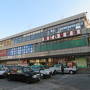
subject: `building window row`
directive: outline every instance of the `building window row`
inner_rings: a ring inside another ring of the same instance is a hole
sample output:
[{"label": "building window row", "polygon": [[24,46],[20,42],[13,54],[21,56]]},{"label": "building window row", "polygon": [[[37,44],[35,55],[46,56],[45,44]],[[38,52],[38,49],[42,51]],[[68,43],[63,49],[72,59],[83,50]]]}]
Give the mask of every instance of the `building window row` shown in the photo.
[{"label": "building window row", "polygon": [[38,32],[40,33],[32,34],[24,36],[23,35],[15,38],[13,39],[14,43],[15,44],[24,42],[37,39],[42,38],[42,32]]},{"label": "building window row", "polygon": [[7,56],[12,56],[25,54],[32,53],[32,44],[27,45],[23,46],[12,48],[8,49],[7,52]]},{"label": "building window row", "polygon": [[84,25],[84,23],[82,22],[78,22],[80,23],[70,24],[72,25],[62,26],[64,27],[58,26],[57,28],[53,27],[51,28],[53,29],[47,29],[49,30],[45,29],[42,33],[42,31],[39,31],[33,32],[29,34],[23,35],[13,39],[14,40],[14,44],[16,44],[28,41],[37,39],[48,36],[51,36],[55,34],[63,32],[72,30],[81,29]]},{"label": "building window row", "polygon": [[46,36],[50,36],[60,33],[69,31],[73,30],[82,29],[84,25],[84,23],[82,22],[78,22],[80,23],[70,24],[72,25],[62,26],[63,27],[59,26],[55,28],[52,28],[47,30],[47,29],[43,32],[43,36],[46,37]]}]

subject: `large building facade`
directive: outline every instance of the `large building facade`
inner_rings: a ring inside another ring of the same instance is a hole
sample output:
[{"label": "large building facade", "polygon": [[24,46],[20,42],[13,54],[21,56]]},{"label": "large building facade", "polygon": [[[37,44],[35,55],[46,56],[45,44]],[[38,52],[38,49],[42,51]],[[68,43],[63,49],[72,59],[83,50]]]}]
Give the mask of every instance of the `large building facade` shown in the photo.
[{"label": "large building facade", "polygon": [[80,14],[63,19],[52,23],[47,24],[43,26],[38,27],[31,30],[26,31],[6,38],[0,40],[0,63],[3,64],[29,64],[31,65],[37,63],[52,65],[58,63],[63,63],[72,62],[76,63],[78,67],[83,68],[85,68],[90,67],[90,30],[90,24],[87,18],[86,13],[80,13]]}]

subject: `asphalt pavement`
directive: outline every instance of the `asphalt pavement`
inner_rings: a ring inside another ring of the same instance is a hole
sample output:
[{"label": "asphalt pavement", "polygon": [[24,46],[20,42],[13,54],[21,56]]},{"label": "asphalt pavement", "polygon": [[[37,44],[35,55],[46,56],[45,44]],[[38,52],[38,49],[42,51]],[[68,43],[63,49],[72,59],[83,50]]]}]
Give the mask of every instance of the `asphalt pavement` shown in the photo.
[{"label": "asphalt pavement", "polygon": [[47,79],[43,79],[39,82],[30,84],[27,84],[23,82],[11,81],[9,81],[5,79],[0,79],[0,90],[90,90],[90,74],[79,74],[71,75],[67,74],[61,75],[63,74],[59,74],[57,75],[50,77],[52,78]]}]

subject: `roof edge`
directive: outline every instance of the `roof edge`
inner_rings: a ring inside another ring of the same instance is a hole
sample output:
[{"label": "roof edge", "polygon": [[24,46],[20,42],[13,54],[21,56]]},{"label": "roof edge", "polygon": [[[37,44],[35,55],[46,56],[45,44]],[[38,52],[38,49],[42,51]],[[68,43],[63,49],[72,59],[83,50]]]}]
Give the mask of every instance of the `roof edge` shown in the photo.
[{"label": "roof edge", "polygon": [[47,28],[55,25],[60,24],[71,21],[72,20],[82,17],[86,17],[87,12],[85,12],[75,15],[65,18],[64,18],[60,20],[55,21],[51,23],[46,24],[38,27],[27,30],[23,32],[19,33],[9,36],[8,36],[4,38],[0,39],[0,41],[6,40],[12,38],[22,35],[32,32],[37,31],[41,29]]}]

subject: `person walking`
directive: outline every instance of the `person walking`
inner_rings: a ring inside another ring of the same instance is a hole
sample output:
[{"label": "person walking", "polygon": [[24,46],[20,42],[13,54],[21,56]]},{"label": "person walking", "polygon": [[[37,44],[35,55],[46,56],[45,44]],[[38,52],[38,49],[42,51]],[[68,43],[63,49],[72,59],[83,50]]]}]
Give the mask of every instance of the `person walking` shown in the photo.
[{"label": "person walking", "polygon": [[61,64],[61,73],[64,74],[64,66],[65,65]]}]

